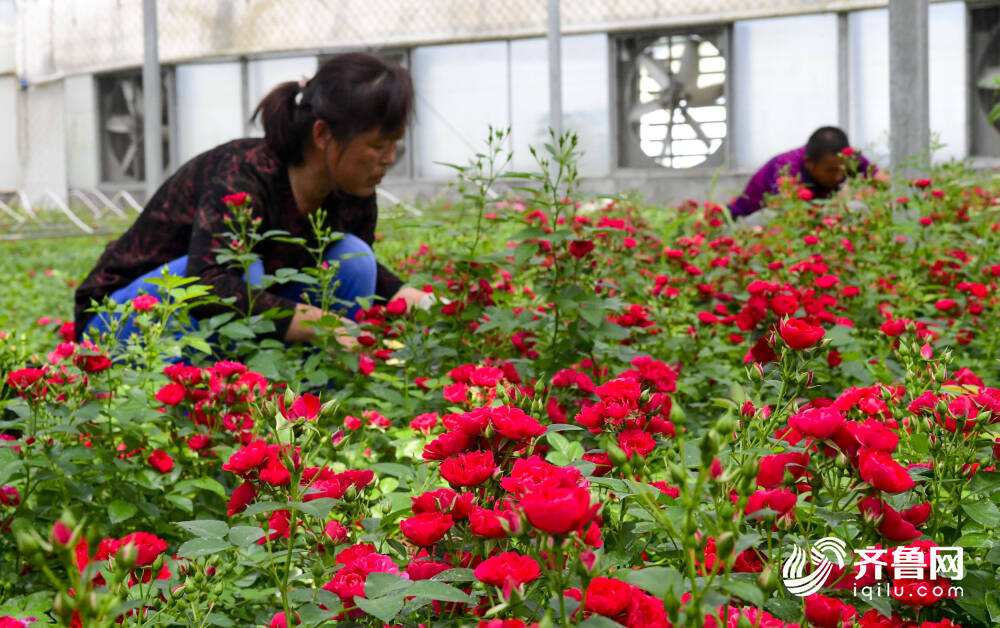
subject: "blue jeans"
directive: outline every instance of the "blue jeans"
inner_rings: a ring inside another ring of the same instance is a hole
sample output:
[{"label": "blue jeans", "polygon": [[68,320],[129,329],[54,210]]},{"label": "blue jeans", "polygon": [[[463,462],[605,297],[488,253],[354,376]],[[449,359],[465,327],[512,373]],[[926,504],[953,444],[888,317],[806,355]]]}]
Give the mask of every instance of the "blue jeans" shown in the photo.
[{"label": "blue jeans", "polygon": [[[346,309],[346,316],[352,319],[361,306],[356,299],[374,296],[377,270],[374,254],[370,246],[353,234],[344,234],[342,238],[331,245],[324,254],[324,261],[339,264],[334,295],[338,300],[352,304]],[[116,304],[128,303],[142,292],[162,299],[160,287],[147,280],[161,278],[165,272],[178,277],[186,276],[188,257],[185,255],[144,274],[126,286],[112,293],[109,298]],[[276,294],[293,301],[305,302],[307,294],[310,303],[319,305],[319,291],[313,286],[307,286],[298,282],[291,282],[280,287]],[[94,316],[87,324],[85,331],[95,336],[111,330],[113,317],[105,313]],[[259,286],[264,272],[263,264],[257,260],[248,270],[246,281],[250,286]],[[119,328],[118,339],[124,343],[128,337],[138,332],[134,322],[134,315],[129,315]],[[197,328],[197,321],[191,319],[193,328]]]}]

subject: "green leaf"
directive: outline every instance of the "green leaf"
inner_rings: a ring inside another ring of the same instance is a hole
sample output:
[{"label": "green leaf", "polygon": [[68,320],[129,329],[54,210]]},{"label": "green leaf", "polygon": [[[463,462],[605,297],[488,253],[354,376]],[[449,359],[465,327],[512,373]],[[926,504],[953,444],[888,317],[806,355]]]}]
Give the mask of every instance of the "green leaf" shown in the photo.
[{"label": "green leaf", "polygon": [[403,604],[403,597],[386,597],[375,599],[368,599],[360,597],[355,597],[354,600],[356,605],[366,613],[375,617],[386,623],[391,623],[402,608]]},{"label": "green leaf", "polygon": [[368,468],[374,471],[389,475],[401,479],[407,480],[413,477],[414,474],[413,467],[397,463],[383,462],[369,465]]},{"label": "green leaf", "polygon": [[307,502],[290,502],[285,505],[288,507],[318,519],[326,519],[333,507],[339,500],[332,498],[320,498]]},{"label": "green leaf", "polygon": [[229,534],[230,529],[227,523],[219,520],[195,520],[191,521],[183,521],[176,524],[199,538],[222,538]]},{"label": "green leaf", "polygon": [[380,572],[372,572],[366,579],[364,589],[366,595],[369,599],[380,598],[390,593],[411,587],[414,583],[410,580],[397,575]]},{"label": "green leaf", "polygon": [[185,492],[193,488],[206,490],[228,500],[228,496],[224,487],[217,481],[208,477],[200,477],[193,479],[185,480],[177,483],[174,488],[176,492]]},{"label": "green leaf", "polygon": [[214,554],[229,549],[232,545],[220,538],[198,538],[185,542],[178,550],[178,556],[182,558],[194,558]]},{"label": "green leaf", "polygon": [[551,446],[560,453],[567,454],[570,447],[569,441],[563,436],[557,432],[552,431],[545,434],[546,438]]},{"label": "green leaf", "polygon": [[992,528],[1000,526],[1000,511],[994,503],[986,501],[981,501],[976,503],[966,504],[962,504],[962,508],[970,518],[986,527]]},{"label": "green leaf", "polygon": [[680,573],[677,569],[670,567],[649,567],[644,569],[629,571],[625,576],[625,581],[644,589],[653,596],[663,598],[670,590],[679,595],[682,588],[682,578]]},{"label": "green leaf", "polygon": [[750,603],[759,608],[763,606],[764,602],[764,596],[759,588],[748,582],[732,579],[730,580],[725,580],[721,582],[721,588],[727,592],[740,598]]},{"label": "green leaf", "polygon": [[116,524],[126,520],[135,515],[138,511],[137,507],[130,503],[119,500],[114,500],[109,505],[107,509],[111,523]]},{"label": "green leaf", "polygon": [[434,600],[449,602],[471,603],[473,600],[469,595],[457,588],[447,584],[430,580],[421,580],[414,583],[411,587],[407,588],[405,592],[407,596],[414,596],[425,597]]},{"label": "green leaf", "polygon": [[235,547],[242,547],[248,545],[257,541],[265,536],[265,531],[260,528],[252,526],[234,526],[229,532],[229,540]]},{"label": "green leaf", "polygon": [[165,496],[166,500],[173,504],[178,508],[189,514],[193,514],[193,501],[189,498],[181,495],[171,494]]},{"label": "green leaf", "polygon": [[472,569],[462,568],[452,568],[437,574],[431,578],[431,580],[441,582],[469,582],[475,580],[474,572]]},{"label": "green leaf", "polygon": [[248,516],[252,516],[258,514],[265,513],[280,509],[288,508],[290,504],[286,502],[265,501],[250,505],[243,513]]},{"label": "green leaf", "polygon": [[234,321],[225,325],[218,329],[218,333],[223,337],[234,340],[245,340],[254,338],[256,335],[250,327],[243,323],[238,321]]},{"label": "green leaf", "polygon": [[622,624],[616,622],[609,618],[599,615],[594,615],[577,625],[582,628],[621,628]]}]

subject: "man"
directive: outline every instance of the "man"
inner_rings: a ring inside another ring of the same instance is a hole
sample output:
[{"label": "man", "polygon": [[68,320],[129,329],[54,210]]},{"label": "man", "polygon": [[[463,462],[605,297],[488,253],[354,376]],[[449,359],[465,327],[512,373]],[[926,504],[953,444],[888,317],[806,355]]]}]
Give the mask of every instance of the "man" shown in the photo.
[{"label": "man", "polygon": [[[750,215],[763,208],[765,195],[779,193],[779,180],[785,175],[796,179],[811,191],[814,198],[827,198],[839,188],[845,177],[844,152],[852,153],[846,133],[839,128],[827,126],[819,129],[812,134],[805,146],[773,157],[751,178],[744,191],[730,203],[729,209],[733,218]],[[884,182],[888,181],[887,174],[880,171],[859,153],[853,152],[857,159],[857,173],[861,176]]]}]

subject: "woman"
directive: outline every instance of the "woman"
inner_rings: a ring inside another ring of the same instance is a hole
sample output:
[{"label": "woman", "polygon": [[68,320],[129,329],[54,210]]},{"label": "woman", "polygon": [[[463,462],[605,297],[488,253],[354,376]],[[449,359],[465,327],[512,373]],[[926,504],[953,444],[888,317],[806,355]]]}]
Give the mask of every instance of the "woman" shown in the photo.
[{"label": "woman", "polygon": [[[221,298],[234,297],[234,303],[205,305],[192,310],[193,317],[203,318],[234,310],[245,314],[250,304],[247,282],[281,268],[301,268],[314,262],[304,247],[266,239],[255,251],[263,264],[244,277],[238,269],[217,263],[215,250],[227,247],[223,238],[226,195],[248,193],[259,231],[278,229],[316,244],[308,216],[322,206],[326,211],[326,225],[346,235],[327,250],[325,259],[340,261],[338,298],[347,301],[374,295],[389,300],[403,298],[409,308],[428,298],[428,294],[406,285],[376,260],[372,251],[377,215],[374,189],[395,160],[396,142],[401,138],[413,108],[413,87],[407,70],[366,53],[347,53],[330,58],[309,81],[281,83],[264,98],[253,115],[261,121],[266,137],[234,140],[203,153],[184,165],[158,189],[132,227],[105,250],[94,269],[76,291],[75,318],[77,340],[86,332],[94,336],[110,328],[107,320],[87,311],[106,296],[118,304],[131,300],[142,290],[156,295],[157,287],[144,281],[161,275],[165,265],[173,274],[197,277]],[[302,303],[302,285],[255,292],[251,313],[257,314],[276,307],[293,312],[292,316],[275,320],[276,331],[269,335],[290,342],[309,341],[315,333],[307,323],[324,315],[318,307]],[[353,345],[353,338],[343,333],[339,338],[343,345]],[[135,330],[128,321],[120,338]],[[355,305],[346,312],[349,318],[359,306]]]}]

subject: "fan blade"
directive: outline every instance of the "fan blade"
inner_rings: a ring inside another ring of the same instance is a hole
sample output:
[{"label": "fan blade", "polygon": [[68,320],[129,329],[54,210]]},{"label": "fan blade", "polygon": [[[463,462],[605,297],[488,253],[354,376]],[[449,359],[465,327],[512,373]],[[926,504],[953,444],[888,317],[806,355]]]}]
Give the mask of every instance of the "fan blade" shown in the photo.
[{"label": "fan blade", "polygon": [[124,134],[130,134],[134,132],[135,128],[135,124],[133,116],[122,114],[118,114],[109,116],[105,123],[105,129],[111,133]]},{"label": "fan blade", "polygon": [[697,88],[697,77],[699,73],[699,69],[698,42],[693,39],[687,39],[684,45],[684,49],[679,70],[676,76],[682,87],[689,93]]},{"label": "fan blade", "polygon": [[120,162],[121,169],[127,172],[138,152],[138,144],[133,141],[128,147]]},{"label": "fan blade", "polygon": [[667,128],[665,138],[661,152],[661,159],[667,159],[668,153],[671,160],[670,166],[673,165],[672,160],[673,156],[672,147],[672,135],[674,123],[674,111],[670,110],[669,114],[670,116],[667,124]]},{"label": "fan blade", "polygon": [[134,84],[130,81],[124,79],[119,81],[119,85],[126,108],[129,114],[134,114],[135,88]]},{"label": "fan blade", "polygon": [[707,148],[711,148],[711,142],[710,140],[701,128],[699,123],[689,114],[686,106],[682,106],[680,109],[685,119],[685,121],[694,131],[700,140],[705,144]]},{"label": "fan blade", "polygon": [[1000,66],[995,66],[993,67],[985,68],[977,84],[977,87],[984,89],[1000,90]]},{"label": "fan blade", "polygon": [[637,104],[630,109],[628,116],[628,121],[631,123],[639,123],[642,117],[650,113],[660,110],[664,108],[663,104],[658,99],[650,102]]},{"label": "fan blade", "polygon": [[662,89],[666,89],[672,82],[671,76],[668,69],[664,67],[661,63],[645,54],[639,53],[638,60],[640,67],[644,68],[649,75],[651,79],[655,81]]},{"label": "fan blade", "polygon": [[701,88],[688,92],[690,96],[687,100],[687,105],[691,107],[700,107],[714,104],[723,94],[724,90],[724,85],[720,83]]}]

